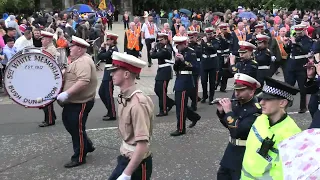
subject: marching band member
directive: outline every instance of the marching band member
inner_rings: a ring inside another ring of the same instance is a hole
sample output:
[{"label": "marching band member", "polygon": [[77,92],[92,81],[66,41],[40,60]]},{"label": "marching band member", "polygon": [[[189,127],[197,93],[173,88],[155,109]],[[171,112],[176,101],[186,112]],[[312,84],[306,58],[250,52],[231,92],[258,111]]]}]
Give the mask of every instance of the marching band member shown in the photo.
[{"label": "marching band member", "polygon": [[[60,54],[57,50],[55,46],[53,44],[53,38],[54,34],[51,33],[46,31],[41,31],[42,40],[41,38],[42,46],[42,48],[56,59],[60,56]],[[44,112],[45,116],[45,120],[40,124],[39,123],[39,127],[46,127],[50,126],[55,125],[56,115],[54,109],[53,103],[52,103],[42,108]]]},{"label": "marching band member", "polygon": [[262,108],[262,114],[255,121],[250,130],[246,143],[246,147],[243,159],[241,176],[241,180],[271,179],[277,180],[279,179],[283,179],[283,172],[282,161],[279,157],[279,153],[278,146],[280,142],[302,131],[301,130],[292,118],[287,113],[287,108],[291,106],[293,102],[293,96],[297,94],[299,90],[285,83],[270,78],[266,78],[266,84],[263,88],[263,91],[257,97],[261,99],[260,104]]},{"label": "marching band member", "polygon": [[247,40],[247,41],[251,43],[256,46],[257,46],[256,41],[257,43],[256,36],[256,35],[264,33],[263,32],[264,28],[264,24],[260,23],[254,26],[255,29],[255,32],[253,32],[249,34],[248,33]]},{"label": "marching band member", "polygon": [[97,83],[96,67],[91,56],[86,53],[87,49],[91,45],[83,39],[73,36],[72,37],[72,42],[70,49],[71,62],[65,70],[64,77],[63,92],[58,95],[57,99],[58,103],[63,105],[62,120],[65,127],[72,137],[72,140],[74,152],[70,162],[64,165],[65,168],[72,168],[86,163],[86,157],[87,153],[93,152],[95,149],[91,141],[86,134],[86,123],[89,113],[93,107],[96,93]]},{"label": "marching band member", "polygon": [[[219,59],[217,56],[217,50],[219,47],[219,45],[216,39],[213,34],[214,34],[215,29],[213,28],[205,28],[204,32],[205,30],[206,37],[203,38],[201,42],[202,52],[202,56],[200,61],[201,67],[201,82],[203,90],[203,94],[202,98],[201,103],[205,103],[207,98],[209,98],[209,104],[212,105],[212,101],[214,97],[216,84],[216,76],[218,71],[219,63]],[[209,82],[209,97],[208,94],[208,80]]]},{"label": "marching band member", "polygon": [[116,167],[109,178],[109,180],[150,180],[152,172],[152,157],[150,149],[150,142],[153,130],[154,110],[154,105],[150,97],[146,96],[141,90],[137,89],[135,83],[136,75],[140,73],[142,68],[146,66],[145,62],[131,55],[114,52],[112,57],[113,59],[113,67],[111,67],[113,81],[115,85],[120,87],[120,93],[118,97],[119,127],[119,131],[121,136],[122,142],[120,149],[121,154],[117,159],[118,163]]},{"label": "marching band member", "polygon": [[154,41],[155,43],[156,34],[158,31],[156,24],[153,23],[153,17],[150,13],[148,16],[148,22],[144,23],[142,27],[141,32],[142,44],[146,45],[147,49],[148,63],[148,67],[151,67],[152,64],[150,55],[151,45]]},{"label": "marching band member", "polygon": [[256,79],[257,75],[257,70],[258,66],[257,62],[253,60],[252,54],[254,49],[256,49],[256,46],[248,42],[244,41],[239,41],[239,45],[240,47],[238,51],[240,56],[240,61],[236,63],[235,62],[235,56],[230,56],[230,69],[229,69],[234,75],[236,72],[246,74]]},{"label": "marching band member", "polygon": [[180,36],[176,36],[172,38],[174,42],[177,45],[178,53],[176,53],[174,68],[174,71],[177,73],[174,87],[175,95],[176,108],[177,126],[177,130],[169,134],[172,136],[180,136],[186,133],[186,126],[185,124],[186,118],[190,119],[193,123],[189,125],[189,129],[195,126],[197,122],[201,118],[198,114],[191,110],[188,106],[188,99],[189,95],[194,87],[195,87],[193,79],[192,74],[197,65],[197,59],[195,51],[187,47],[187,43],[188,37]]},{"label": "marching band member", "polygon": [[[257,80],[258,80],[262,87],[264,85],[264,81],[265,77],[269,77],[271,76],[270,72],[271,60],[271,53],[268,47],[270,37],[266,35],[260,34],[259,33],[256,37],[257,41],[257,45],[258,45],[257,49],[254,53],[254,55],[255,59],[258,64]],[[261,92],[259,88],[257,92]]]},{"label": "marching band member", "polygon": [[217,180],[236,180],[240,179],[241,174],[242,162],[244,154],[246,147],[246,141],[251,127],[255,120],[261,113],[261,108],[255,95],[256,88],[260,88],[260,84],[257,80],[253,78],[248,75],[240,73],[236,73],[234,76],[235,82],[234,89],[234,93],[235,97],[238,101],[231,102],[230,98],[224,98],[220,99],[217,105],[217,114],[222,125],[228,129],[230,134],[229,138],[229,142],[222,159],[220,163],[220,167],[217,174]]},{"label": "marching band member", "polygon": [[167,116],[169,111],[171,110],[175,103],[172,99],[167,96],[167,90],[169,82],[172,78],[173,75],[172,70],[171,64],[172,53],[172,49],[168,41],[168,35],[164,33],[158,33],[157,37],[159,42],[156,46],[152,48],[150,55],[152,59],[158,59],[158,68],[157,73],[155,79],[155,85],[154,90],[159,99],[159,114],[155,115],[158,117]]},{"label": "marching band member", "polygon": [[300,91],[300,108],[299,113],[304,113],[307,111],[306,102],[306,91],[304,85],[306,81],[307,77],[306,74],[306,70],[304,66],[307,62],[308,53],[309,53],[312,47],[312,41],[309,37],[305,35],[305,26],[303,25],[298,25],[294,26],[295,36],[291,37],[290,41],[285,45],[285,49],[288,54],[290,54],[289,58],[287,60],[286,69],[286,73],[287,77],[285,79],[286,83],[287,83],[292,86],[294,86],[297,80]]},{"label": "marching band member", "polygon": [[103,47],[103,53],[99,54],[99,55],[104,57],[102,58],[106,60],[106,61],[103,78],[99,90],[99,96],[106,108],[108,112],[107,113],[103,118],[104,121],[109,121],[116,120],[116,113],[113,95],[114,87],[112,80],[111,73],[108,69],[108,68],[112,66],[112,55],[114,51],[118,52],[118,49],[116,45],[117,44],[118,34],[108,33],[106,35],[106,41],[104,45],[101,46],[105,46],[107,47]]},{"label": "marching band member", "polygon": [[200,71],[200,65],[201,67],[200,61],[202,54],[202,49],[201,44],[196,41],[198,41],[197,36],[198,38],[198,32],[196,31],[189,31],[187,32],[189,39],[189,44],[188,42],[189,47],[193,49],[195,51],[197,58],[197,65],[194,71],[193,72],[193,77],[195,84],[195,86],[194,91],[190,97],[191,101],[191,107],[193,111],[196,111],[198,102],[200,99],[198,96],[199,85]]},{"label": "marching band member", "polygon": [[226,92],[227,83],[228,79],[230,76],[230,74],[228,70],[230,66],[230,65],[227,58],[229,57],[232,40],[231,32],[230,34],[228,31],[229,24],[225,23],[222,23],[218,25],[221,32],[218,36],[219,48],[217,51],[219,59],[219,72],[216,85],[217,87],[220,83],[220,91],[222,92]]}]

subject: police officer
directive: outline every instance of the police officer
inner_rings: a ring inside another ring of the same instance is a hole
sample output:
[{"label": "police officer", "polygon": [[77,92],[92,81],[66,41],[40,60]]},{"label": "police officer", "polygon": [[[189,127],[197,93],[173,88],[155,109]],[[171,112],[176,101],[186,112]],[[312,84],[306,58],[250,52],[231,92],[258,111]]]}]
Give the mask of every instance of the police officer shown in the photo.
[{"label": "police officer", "polygon": [[174,87],[175,95],[176,108],[177,126],[177,130],[169,134],[172,136],[179,136],[185,134],[186,132],[185,122],[187,117],[193,123],[189,125],[189,129],[195,126],[197,122],[201,117],[187,106],[188,104],[188,98],[192,92],[192,89],[195,87],[193,79],[192,74],[197,65],[197,60],[196,54],[194,50],[187,47],[187,43],[188,37],[182,36],[176,36],[172,38],[174,42],[177,46],[178,51],[176,54],[175,60],[174,69],[176,73],[176,79]]},{"label": "police officer", "polygon": [[103,53],[100,53],[99,56],[103,56],[103,57],[106,61],[103,78],[99,90],[99,94],[100,98],[107,109],[108,111],[106,115],[102,117],[104,121],[109,121],[116,120],[116,113],[113,95],[114,87],[111,75],[111,72],[107,69],[112,66],[112,54],[114,51],[118,52],[118,49],[116,45],[118,36],[117,34],[109,33],[107,33],[106,36],[106,44],[104,44],[108,47],[103,47],[106,49],[103,49]]},{"label": "police officer", "polygon": [[258,98],[262,99],[260,102],[263,114],[258,117],[252,126],[247,139],[245,152],[242,165],[241,180],[268,179],[283,179],[283,169],[281,161],[279,158],[279,153],[278,146],[280,142],[302,131],[301,130],[294,121],[287,113],[286,109],[292,105],[293,100],[293,96],[299,92],[299,90],[283,82],[267,77],[265,80],[265,85],[262,92],[258,94]]},{"label": "police officer", "polygon": [[239,180],[241,174],[242,160],[244,155],[247,137],[249,133],[251,127],[255,120],[261,113],[261,108],[255,95],[255,90],[260,87],[260,83],[255,79],[245,74],[239,73],[234,74],[235,82],[234,86],[235,92],[235,97],[238,101],[231,102],[230,98],[224,98],[220,99],[217,105],[217,114],[222,125],[228,129],[230,134],[229,138],[229,142],[222,159],[220,163],[220,167],[217,174],[217,180]]},{"label": "police officer", "polygon": [[[261,34],[258,34],[256,37],[257,41],[257,45],[258,45],[257,49],[254,53],[255,60],[258,64],[257,80],[258,80],[262,87],[264,84],[264,78],[266,77],[270,77],[271,75],[270,69],[271,63],[271,53],[269,49],[268,48],[268,42],[270,38],[269,36]],[[259,92],[262,90],[260,89],[259,88],[257,92]]]},{"label": "police officer", "polygon": [[[47,52],[51,55],[56,59],[60,56],[60,54],[56,49],[56,48],[53,44],[53,38],[54,34],[51,33],[46,31],[41,31],[42,40],[41,38],[42,46],[43,50]],[[42,108],[44,112],[45,116],[45,117],[44,121],[40,124],[39,123],[39,127],[46,127],[50,126],[55,125],[56,115],[54,109],[53,103],[52,103]]]},{"label": "police officer", "polygon": [[[213,100],[215,92],[216,80],[217,75],[219,66],[219,59],[217,56],[217,49],[219,48],[219,44],[217,43],[217,39],[214,37],[213,32],[214,34],[214,29],[210,27],[209,28],[205,28],[205,30],[206,36],[202,39],[201,44],[202,49],[201,66],[201,82],[203,90],[203,94],[202,98],[201,103],[205,103],[207,98],[209,97],[209,103],[212,106],[211,101]],[[209,95],[208,97],[208,84],[207,86],[209,80]]]},{"label": "police officer", "polygon": [[63,107],[62,120],[65,127],[72,137],[72,140],[74,152],[70,162],[64,165],[65,168],[72,168],[86,163],[86,157],[87,153],[93,152],[95,149],[91,141],[86,134],[86,123],[89,113],[93,107],[96,93],[97,83],[96,67],[91,56],[86,53],[87,49],[90,45],[84,40],[78,37],[72,36],[72,43],[70,49],[71,62],[67,68],[65,69],[64,76],[63,92],[58,95],[57,100]]},{"label": "police officer", "polygon": [[152,169],[152,157],[150,149],[150,141],[152,134],[152,126],[154,118],[154,105],[150,97],[146,96],[143,92],[136,87],[135,82],[136,75],[140,73],[142,68],[146,66],[147,63],[131,55],[114,52],[113,55],[113,67],[111,67],[114,84],[120,87],[120,93],[118,97],[118,101],[119,129],[122,141],[122,144],[120,150],[121,155],[117,158],[118,163],[116,167],[109,178],[109,180],[150,180]]},{"label": "police officer", "polygon": [[252,53],[255,48],[256,50],[256,46],[248,42],[244,41],[239,41],[239,45],[240,47],[238,51],[240,56],[240,61],[236,63],[235,62],[235,56],[233,55],[230,56],[230,69],[229,69],[233,74],[237,73],[237,72],[246,74],[256,79],[257,75],[257,70],[258,66],[257,62],[253,60]]},{"label": "police officer", "polygon": [[[220,91],[222,92],[226,92],[226,90],[228,78],[230,78],[230,74],[228,70],[230,66],[228,59],[230,53],[230,49],[232,45],[232,35],[228,31],[229,24],[225,23],[221,23],[220,25],[219,23],[220,34],[217,36],[219,44],[219,48],[217,51],[219,59],[219,75],[217,79],[218,80],[217,85],[217,87],[220,83]],[[231,76],[232,78],[232,73]]]},{"label": "police officer", "polygon": [[286,43],[285,47],[286,53],[287,51],[290,55],[287,61],[286,71],[285,75],[287,76],[285,79],[286,83],[291,84],[289,85],[294,86],[297,80],[300,91],[300,108],[299,113],[304,113],[307,111],[306,104],[306,91],[304,85],[306,81],[307,77],[306,76],[306,70],[304,66],[307,62],[307,57],[312,47],[312,41],[309,37],[304,34],[305,29],[305,25],[296,25],[294,28],[296,34],[292,37],[291,37],[290,41]]},{"label": "police officer", "polygon": [[158,33],[158,37],[157,35],[158,42],[152,50],[151,49],[150,55],[152,59],[158,59],[158,68],[157,73],[155,79],[155,85],[154,90],[159,99],[159,108],[160,112],[156,116],[158,117],[167,116],[169,111],[171,110],[175,103],[172,99],[167,96],[167,89],[169,82],[172,78],[173,74],[172,73],[172,64],[171,60],[172,56],[172,49],[170,45],[169,46],[168,34],[164,33]]},{"label": "police officer", "polygon": [[197,65],[193,72],[193,77],[195,84],[195,86],[194,91],[190,97],[191,101],[191,107],[193,111],[196,111],[198,102],[200,99],[198,96],[199,85],[200,69],[200,65],[201,67],[200,61],[202,54],[202,48],[200,43],[198,43],[198,32],[196,31],[189,31],[187,32],[189,39],[189,47],[193,49],[196,53],[197,59]]}]

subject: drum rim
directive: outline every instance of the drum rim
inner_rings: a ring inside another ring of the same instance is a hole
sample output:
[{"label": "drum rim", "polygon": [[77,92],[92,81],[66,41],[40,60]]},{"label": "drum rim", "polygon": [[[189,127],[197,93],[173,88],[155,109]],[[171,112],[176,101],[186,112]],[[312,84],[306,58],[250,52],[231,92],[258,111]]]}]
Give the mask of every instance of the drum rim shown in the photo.
[{"label": "drum rim", "polygon": [[[17,101],[9,95],[8,90],[6,84],[6,76],[8,68],[6,68],[4,74],[4,79],[3,79],[5,91],[6,91],[10,99],[16,103],[17,104],[26,108],[42,108],[46,106],[47,106],[55,101],[54,99],[51,100],[47,103],[43,105],[35,106],[28,106],[24,105],[21,103]],[[50,57],[51,54],[48,52],[44,50],[43,49],[42,52],[45,51],[46,53],[39,53],[31,52],[27,52],[22,54],[16,55],[18,56],[13,56],[8,63],[7,67],[14,61],[12,60],[16,59],[21,56],[29,54],[40,54],[44,56],[46,56],[54,63],[59,67],[59,65],[56,62],[53,57],[53,56]],[[59,71],[62,77],[61,81],[62,81],[60,89],[57,91],[59,92],[58,94],[62,91],[63,87],[63,74],[60,68],[59,69]],[[32,49],[37,49],[41,50],[40,48],[34,48]],[[50,54],[48,55],[46,54],[47,53]],[[14,57],[16,58],[13,59],[13,57]]]}]

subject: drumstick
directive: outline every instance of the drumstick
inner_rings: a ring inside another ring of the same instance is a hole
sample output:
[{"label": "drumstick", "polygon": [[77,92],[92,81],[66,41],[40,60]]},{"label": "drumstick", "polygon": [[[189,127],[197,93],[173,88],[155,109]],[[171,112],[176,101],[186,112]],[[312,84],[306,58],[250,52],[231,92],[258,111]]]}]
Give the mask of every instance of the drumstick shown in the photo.
[{"label": "drumstick", "polygon": [[[218,104],[221,99],[219,98],[215,99],[211,102],[214,104]],[[239,99],[230,99],[231,102],[235,101],[239,101]]]},{"label": "drumstick", "polygon": [[44,101],[50,100],[54,100],[57,98],[43,98],[39,97],[36,99],[38,103],[40,103]]}]

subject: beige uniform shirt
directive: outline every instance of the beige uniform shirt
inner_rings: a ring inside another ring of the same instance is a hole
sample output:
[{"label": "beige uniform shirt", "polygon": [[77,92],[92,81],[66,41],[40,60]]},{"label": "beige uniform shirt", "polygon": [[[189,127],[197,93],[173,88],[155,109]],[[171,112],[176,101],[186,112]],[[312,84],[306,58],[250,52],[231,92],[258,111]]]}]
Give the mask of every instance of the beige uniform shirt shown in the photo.
[{"label": "beige uniform shirt", "polygon": [[[150,142],[150,140],[152,133],[152,129],[153,129],[152,125],[154,117],[154,105],[150,97],[145,95],[133,85],[126,90],[122,92],[121,91],[122,97],[117,100],[122,103],[118,106],[119,125],[119,129],[123,142],[120,149],[120,153],[126,157],[131,158],[134,150],[132,148],[128,148],[128,146],[135,146],[138,141],[146,141]],[[145,158],[149,156],[151,152],[148,152],[145,156]]]},{"label": "beige uniform shirt", "polygon": [[66,69],[64,76],[64,86],[63,91],[67,90],[71,87],[78,81],[85,81],[89,82],[85,89],[78,93],[70,97],[69,96],[68,102],[73,103],[85,103],[89,101],[94,99],[96,94],[97,82],[96,68],[91,56],[85,53],[85,54],[80,57],[76,60],[71,63]]},{"label": "beige uniform shirt", "polygon": [[59,58],[60,54],[57,50],[55,46],[54,47],[53,43],[50,43],[47,47],[43,47],[43,51],[44,50],[51,54],[55,59],[57,62],[57,58]]}]

